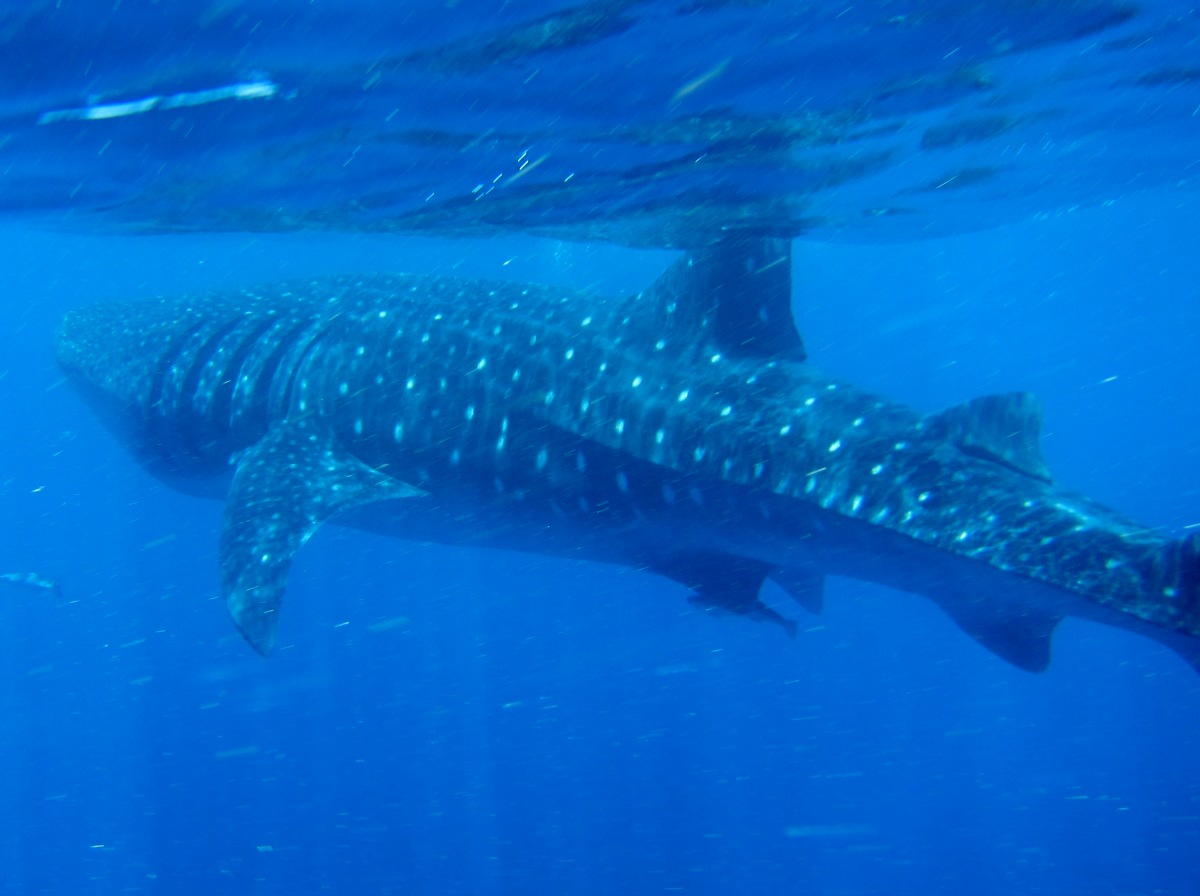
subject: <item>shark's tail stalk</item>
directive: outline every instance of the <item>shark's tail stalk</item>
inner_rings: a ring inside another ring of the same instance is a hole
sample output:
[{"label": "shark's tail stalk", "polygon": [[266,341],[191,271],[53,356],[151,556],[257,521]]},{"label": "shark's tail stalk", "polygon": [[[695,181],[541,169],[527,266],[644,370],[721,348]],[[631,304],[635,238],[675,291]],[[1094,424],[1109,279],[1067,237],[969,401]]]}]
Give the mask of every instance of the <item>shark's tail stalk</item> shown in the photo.
[{"label": "shark's tail stalk", "polygon": [[1140,600],[1132,600],[1125,611],[1175,634],[1186,634],[1195,639],[1197,656],[1200,657],[1200,605],[1200,532],[1193,532],[1180,539],[1164,541],[1153,557],[1153,567],[1145,570],[1145,591]]},{"label": "shark's tail stalk", "polygon": [[1178,584],[1175,599],[1179,601],[1182,625],[1180,627],[1194,635],[1200,635],[1200,532],[1194,532],[1174,545],[1178,552]]},{"label": "shark's tail stalk", "polygon": [[1200,674],[1200,619],[1200,532],[1194,532],[1183,538],[1169,543],[1162,554],[1161,577],[1157,580],[1162,596],[1170,611],[1167,618],[1143,630],[1145,634],[1166,646]]}]

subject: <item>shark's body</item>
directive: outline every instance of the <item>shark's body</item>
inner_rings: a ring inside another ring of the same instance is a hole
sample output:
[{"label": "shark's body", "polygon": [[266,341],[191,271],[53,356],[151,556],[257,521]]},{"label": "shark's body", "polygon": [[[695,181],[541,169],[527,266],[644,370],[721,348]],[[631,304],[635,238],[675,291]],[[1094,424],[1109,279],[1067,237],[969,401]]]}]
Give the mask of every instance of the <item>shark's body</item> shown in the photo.
[{"label": "shark's body", "polygon": [[1200,647],[1200,563],[1197,539],[1172,541],[1050,483],[1036,446],[1041,412],[1025,394],[989,397],[929,418],[827,376],[808,365],[790,315],[790,258],[786,244],[759,240],[720,246],[684,259],[643,294],[612,300],[545,287],[411,276],[326,279],[259,292],[100,306],[68,315],[59,337],[59,361],[123,428],[149,469],[179,484],[232,481],[222,530],[222,589],[235,622],[257,651],[270,652],[287,570],[298,546],[329,517],[407,537],[593,559],[647,569],[688,585],[701,605],[792,625],[758,601],[759,587],[770,576],[808,606],[817,606],[826,574],[852,576],[927,595],[984,645],[1026,669],[1045,667],[1052,628],[1063,615],[1082,616],[1150,634],[1195,664]]}]

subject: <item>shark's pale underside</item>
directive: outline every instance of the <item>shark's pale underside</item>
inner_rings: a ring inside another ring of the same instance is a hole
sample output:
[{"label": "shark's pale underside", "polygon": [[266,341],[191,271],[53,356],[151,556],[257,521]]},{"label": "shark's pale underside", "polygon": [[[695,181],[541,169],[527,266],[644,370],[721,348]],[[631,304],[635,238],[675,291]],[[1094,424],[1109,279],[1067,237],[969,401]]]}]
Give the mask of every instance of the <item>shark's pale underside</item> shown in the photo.
[{"label": "shark's pale underside", "polygon": [[791,315],[791,258],[786,241],[732,240],[686,256],[641,295],[611,298],[542,286],[404,275],[330,278],[225,294],[99,305],[69,313],[58,336],[59,361],[152,472],[176,484],[229,483],[220,543],[221,589],[235,623],[257,652],[271,652],[288,569],[299,546],[328,519],[428,541],[496,547],[621,564],[661,574],[690,588],[698,605],[776,622],[794,632],[794,624],[760,602],[759,589],[769,577],[810,608],[818,608],[826,575],[850,576],[929,596],[978,642],[1021,668],[1040,670],[1048,664],[1052,630],[1063,616],[1074,615],[1141,632],[1165,644],[1196,666],[1200,645],[1200,538],[1171,539],[1052,483],[1039,452],[1040,408],[1026,393],[988,396],[929,417],[823,374],[808,364]]}]

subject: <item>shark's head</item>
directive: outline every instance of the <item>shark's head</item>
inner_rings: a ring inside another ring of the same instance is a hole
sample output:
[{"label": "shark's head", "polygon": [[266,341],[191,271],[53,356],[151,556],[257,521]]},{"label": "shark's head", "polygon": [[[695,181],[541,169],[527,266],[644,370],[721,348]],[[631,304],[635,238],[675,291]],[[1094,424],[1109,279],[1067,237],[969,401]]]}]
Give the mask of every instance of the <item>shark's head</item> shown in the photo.
[{"label": "shark's head", "polygon": [[73,310],[66,315],[59,328],[56,340],[57,362],[72,381],[88,399],[127,412],[135,412],[149,393],[156,359],[145,351],[146,338],[138,328],[142,321],[129,319],[130,312],[136,307],[122,304],[101,304]]},{"label": "shark's head", "polygon": [[104,425],[111,430],[145,463],[154,454],[147,446],[150,411],[157,372],[163,364],[166,343],[158,350],[148,350],[152,341],[142,330],[146,315],[133,305],[119,304],[101,304],[74,310],[68,313],[58,329],[56,340],[57,361],[78,393],[93,409]]},{"label": "shark's head", "polygon": [[[224,472],[231,451],[236,450],[226,433],[213,433],[214,404],[228,401],[232,387],[223,364],[224,339],[245,321],[245,314],[209,304],[200,312],[200,304],[178,299],[100,304],[71,311],[65,316],[56,336],[57,361],[80,395],[149,472],[191,493],[208,494],[210,490],[196,474]],[[254,334],[262,336],[261,325]]]}]

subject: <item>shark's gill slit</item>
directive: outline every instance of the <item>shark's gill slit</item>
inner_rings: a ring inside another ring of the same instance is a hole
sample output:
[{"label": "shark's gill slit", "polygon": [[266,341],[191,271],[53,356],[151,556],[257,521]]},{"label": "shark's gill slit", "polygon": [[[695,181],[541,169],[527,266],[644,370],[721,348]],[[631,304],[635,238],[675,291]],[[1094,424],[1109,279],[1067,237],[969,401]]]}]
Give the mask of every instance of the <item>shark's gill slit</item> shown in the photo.
[{"label": "shark's gill slit", "polygon": [[216,373],[216,383],[210,390],[210,398],[207,409],[208,416],[219,426],[225,429],[231,423],[233,402],[245,375],[247,363],[256,350],[260,350],[264,342],[269,342],[267,335],[277,327],[277,320],[266,318],[231,335],[235,337],[224,362]]},{"label": "shark's gill slit", "polygon": [[313,324],[311,319],[274,315],[271,326],[251,348],[238,369],[236,388],[232,394],[228,415],[234,444],[244,445],[261,438],[265,430],[265,423],[273,403],[280,369]]},{"label": "shark's gill slit", "polygon": [[171,346],[171,360],[163,366],[162,375],[158,383],[156,407],[159,415],[150,419],[160,424],[153,427],[154,441],[169,466],[181,470],[187,469],[204,456],[201,443],[197,438],[196,428],[201,422],[193,411],[196,389],[203,371],[203,366],[222,337],[238,323],[238,319],[222,321],[203,320],[189,331],[189,335]]},{"label": "shark's gill slit", "polygon": [[333,327],[333,323],[315,319],[308,319],[304,326],[295,332],[282,352],[270,380],[270,416],[286,416],[297,410],[303,410],[298,386],[308,358],[324,337]]}]

